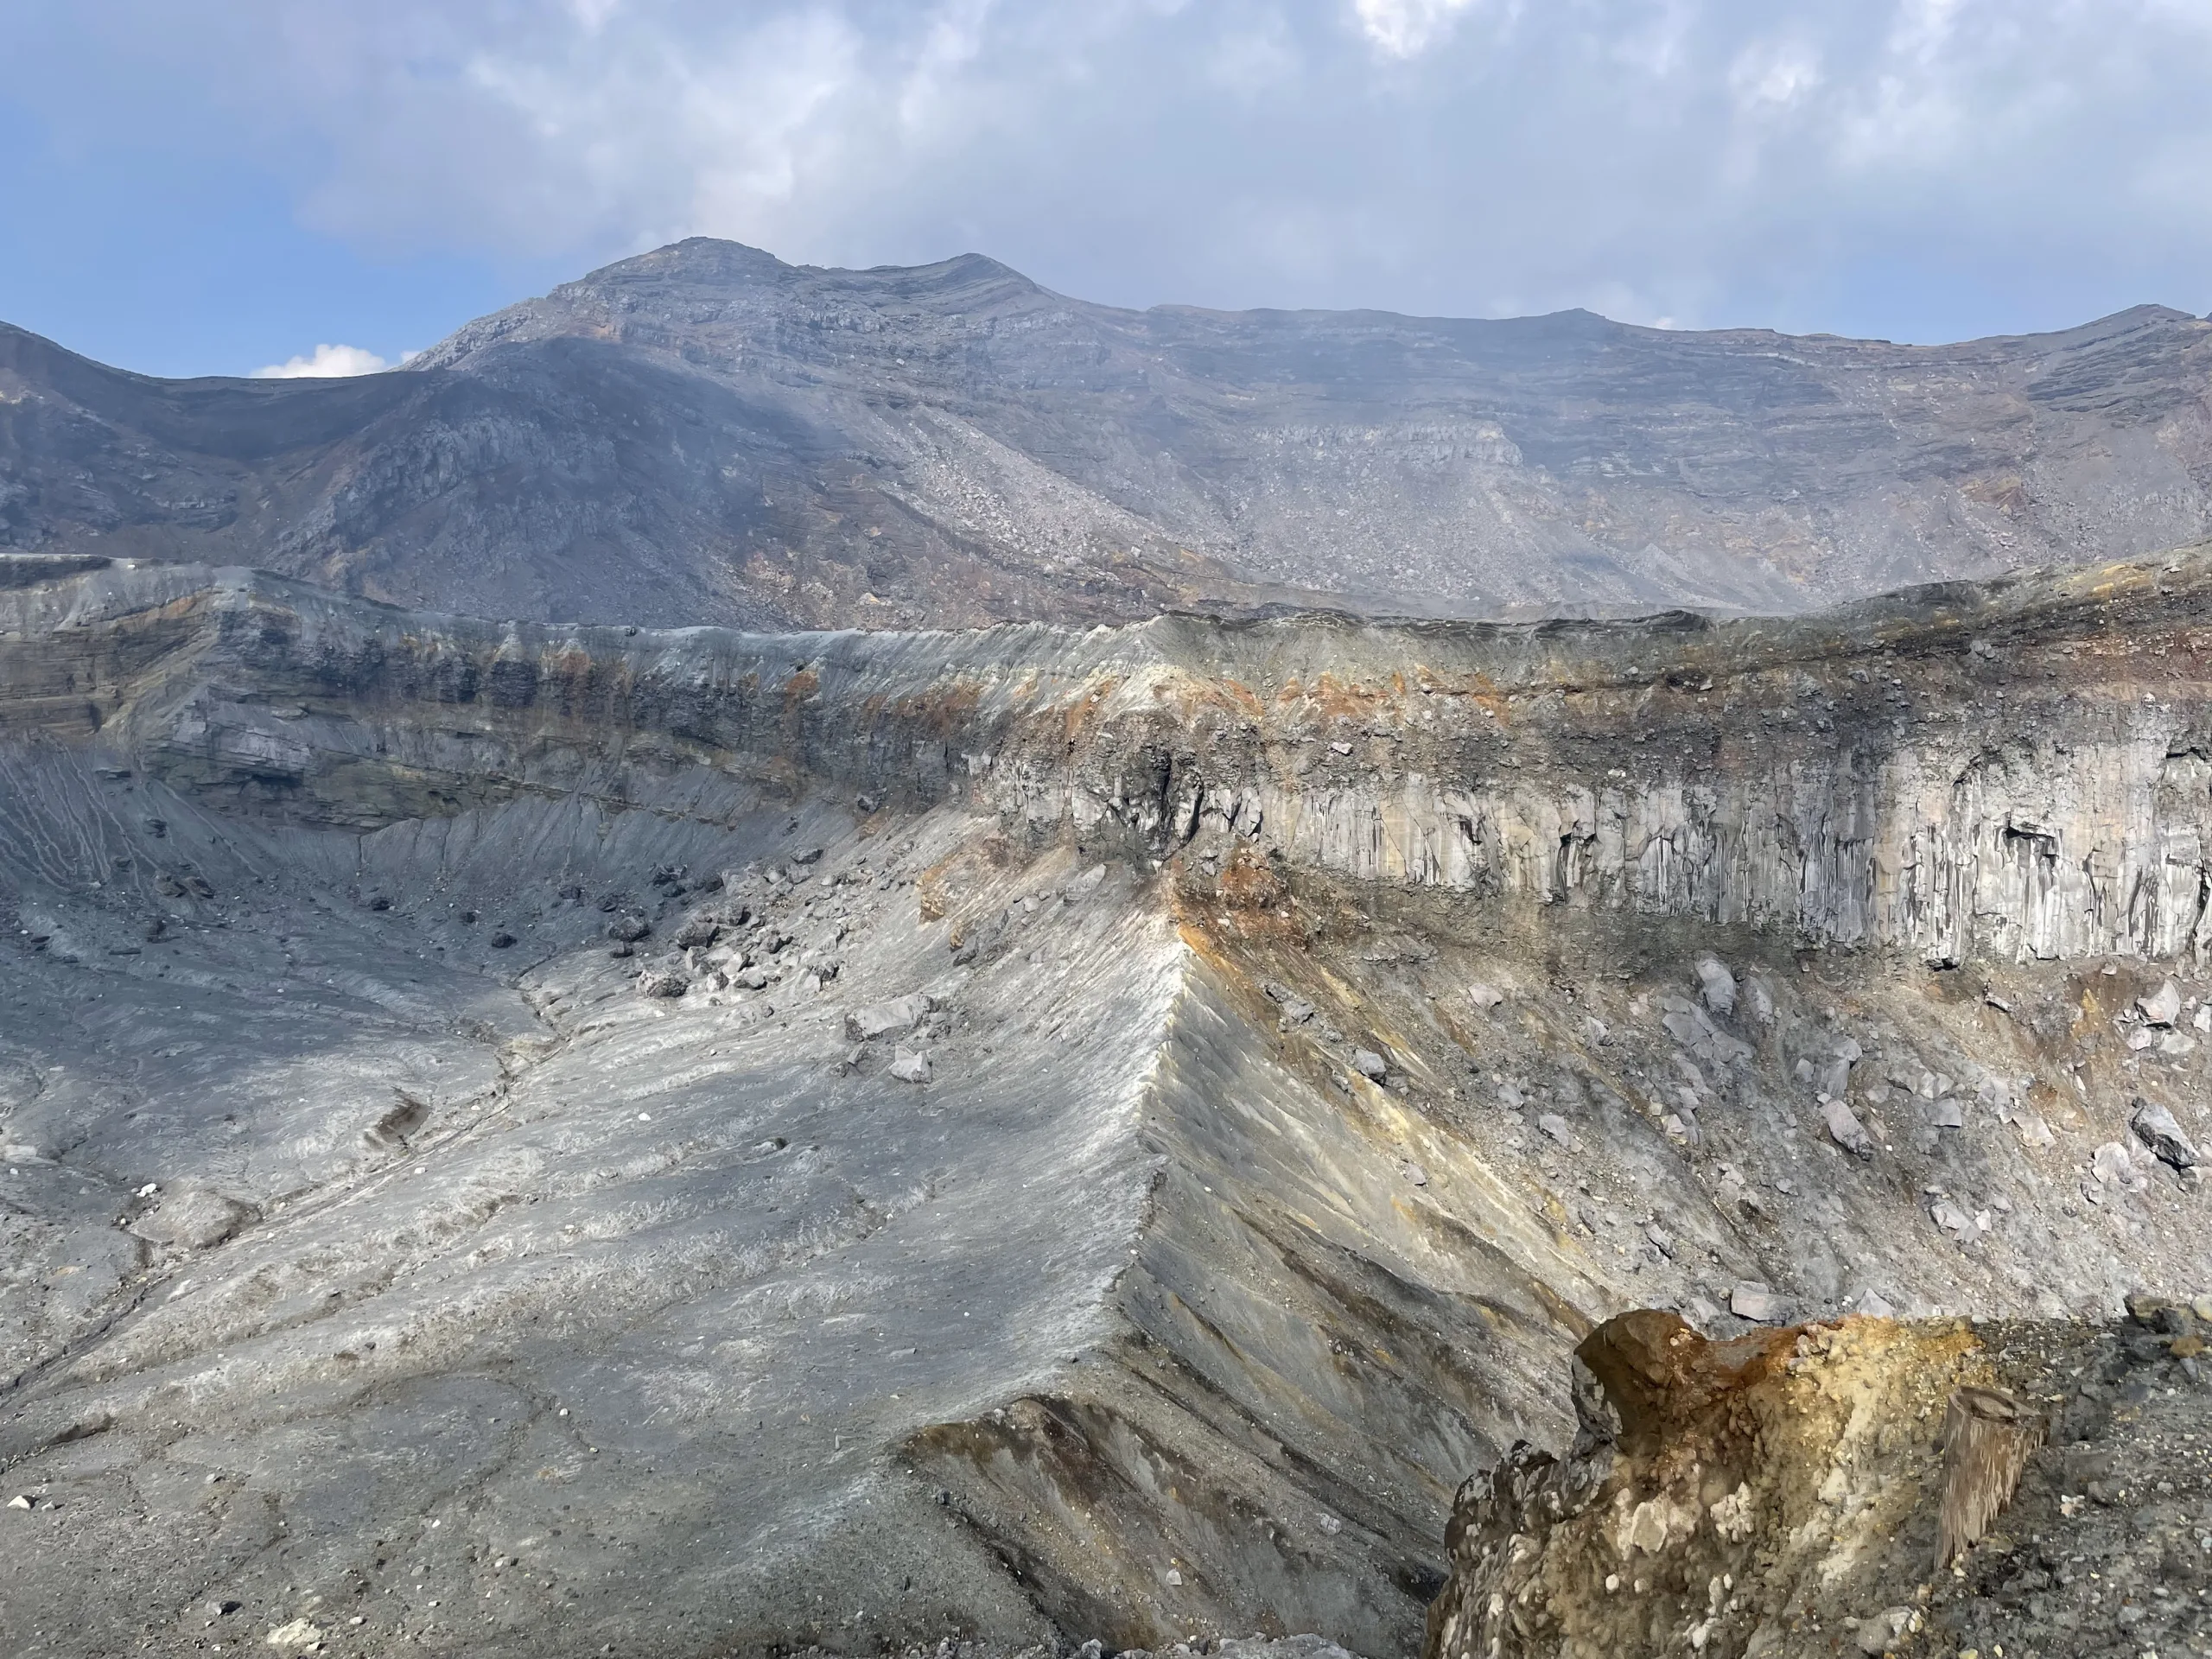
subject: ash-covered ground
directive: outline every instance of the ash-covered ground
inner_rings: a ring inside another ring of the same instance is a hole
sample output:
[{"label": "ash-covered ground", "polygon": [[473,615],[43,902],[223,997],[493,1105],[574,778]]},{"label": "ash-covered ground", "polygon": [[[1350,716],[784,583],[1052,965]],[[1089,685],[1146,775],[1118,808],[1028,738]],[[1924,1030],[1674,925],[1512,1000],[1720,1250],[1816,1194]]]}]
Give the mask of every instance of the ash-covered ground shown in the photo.
[{"label": "ash-covered ground", "polygon": [[[1567,1446],[1566,1357],[1599,1321],[1631,1306],[1674,1307],[1719,1336],[1865,1310],[2028,1321],[2082,1342],[2136,1288],[2185,1300],[2212,1283],[2202,1205],[2208,719],[2199,555],[1983,590],[1945,589],[1809,622],[1388,630],[1328,620],[872,637],[531,629],[398,613],[250,575],[166,567],[26,570],[0,594],[0,1343],[6,1644],[48,1655],[264,1650],[675,1655],[1178,1644],[1312,1635],[1375,1659],[1418,1645],[1454,1491],[1518,1440]],[[2168,1346],[2157,1383],[2184,1416],[2198,1384]]]}]

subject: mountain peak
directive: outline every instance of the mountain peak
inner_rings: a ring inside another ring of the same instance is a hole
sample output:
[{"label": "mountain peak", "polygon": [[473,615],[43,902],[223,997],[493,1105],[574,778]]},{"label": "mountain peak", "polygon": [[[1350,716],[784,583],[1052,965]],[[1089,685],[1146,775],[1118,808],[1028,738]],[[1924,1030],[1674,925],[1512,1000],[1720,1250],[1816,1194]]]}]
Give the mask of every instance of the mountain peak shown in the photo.
[{"label": "mountain peak", "polygon": [[608,264],[552,291],[556,299],[620,287],[677,287],[718,290],[827,286],[849,293],[874,291],[906,299],[986,289],[1037,293],[1045,291],[1023,274],[986,255],[969,251],[930,264],[851,268],[788,264],[768,252],[739,242],[705,237],[693,237]]},{"label": "mountain peak", "polygon": [[788,280],[800,271],[767,251],[739,242],[704,237],[692,237],[609,264],[552,291],[554,296],[620,284],[681,284],[720,287],[754,286]]}]

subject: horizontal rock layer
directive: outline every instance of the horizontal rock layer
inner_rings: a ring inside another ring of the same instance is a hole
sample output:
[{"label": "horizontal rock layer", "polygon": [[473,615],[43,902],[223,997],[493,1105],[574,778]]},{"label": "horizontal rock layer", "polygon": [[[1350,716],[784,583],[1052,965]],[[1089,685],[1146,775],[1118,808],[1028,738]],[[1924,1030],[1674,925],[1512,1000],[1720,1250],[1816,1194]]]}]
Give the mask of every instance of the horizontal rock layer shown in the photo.
[{"label": "horizontal rock layer", "polygon": [[[2212,1238],[2181,1142],[2207,1146],[2208,999],[2183,872],[2202,556],[1929,592],[1799,622],[1376,627],[1342,619],[779,637],[513,626],[399,612],[250,573],[162,565],[0,569],[0,1480],[34,1503],[0,1637],[15,1648],[80,1630],[76,1652],[188,1652],[308,1624],[438,1651],[706,1653],[1050,1637],[1129,1645],[1306,1628],[1370,1655],[1409,1650],[1443,1573],[1452,1491],[1518,1440],[1566,1447],[1560,1366],[1595,1324],[1630,1306],[1671,1305],[1716,1331],[1885,1302],[1908,1313],[2110,1313],[2131,1283],[2212,1283]],[[2059,848],[2046,899],[2007,897],[2012,840],[2035,833]]]},{"label": "horizontal rock layer", "polygon": [[1780,929],[1805,939],[1906,948],[1931,960],[2195,957],[2212,887],[2212,729],[2203,671],[2212,557],[2201,550],[2149,563],[1914,594],[1808,620],[1380,627],[1321,618],[1225,626],[1183,617],[1089,633],[1025,626],[969,635],[653,633],[421,619],[244,574],[138,565],[12,593],[5,606],[10,725],[88,734],[119,720],[164,778],[309,821],[362,824],[515,794],[592,791],[610,765],[702,766],[759,780],[810,774],[903,803],[983,802],[1033,842],[1074,835],[1164,855],[1212,826],[1291,861],[1357,880]]}]

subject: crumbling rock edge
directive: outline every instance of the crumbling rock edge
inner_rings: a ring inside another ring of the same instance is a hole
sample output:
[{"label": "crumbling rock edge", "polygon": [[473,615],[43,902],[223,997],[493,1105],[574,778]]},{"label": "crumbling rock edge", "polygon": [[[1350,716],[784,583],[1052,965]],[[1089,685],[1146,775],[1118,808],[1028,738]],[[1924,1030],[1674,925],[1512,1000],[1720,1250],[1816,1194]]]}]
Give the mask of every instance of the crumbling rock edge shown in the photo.
[{"label": "crumbling rock edge", "polygon": [[[1686,1651],[1726,1659],[1838,1651],[1947,1653],[1961,1647],[2011,1653],[2199,1650],[2210,1627],[2212,1491],[2196,1438],[2212,1414],[2194,1364],[2212,1302],[2192,1307],[2145,1296],[2119,1328],[1851,1319],[1712,1342],[1669,1312],[1638,1310],[1609,1319],[1576,1348],[1570,1385],[1580,1422],[1573,1448],[1560,1457],[1522,1444],[1460,1490],[1447,1534],[1452,1574],[1427,1615],[1423,1659],[1631,1659]],[[2149,1548],[2112,1548],[2106,1514],[2133,1506]],[[1974,1437],[1976,1413],[2000,1421],[1997,1447]]]},{"label": "crumbling rock edge", "polygon": [[160,778],[245,810],[358,829],[528,795],[624,797],[623,771],[708,769],[790,793],[811,777],[906,810],[946,800],[986,807],[1033,848],[1056,839],[1159,859],[1212,830],[1301,867],[1397,886],[1777,930],[1808,941],[1904,950],[1936,965],[2119,956],[2202,963],[2212,949],[2212,734],[2206,690],[2212,553],[1926,588],[1796,620],[1392,626],[1306,617],[1234,626],[1183,617],[1086,632],[1021,626],[963,634],[743,635],[705,628],[655,634],[416,616],[247,572],[120,565],[0,593],[6,726],[133,747]]},{"label": "crumbling rock edge", "polygon": [[[88,1651],[192,1649],[206,1585],[271,1630],[346,1601],[412,1638],[477,1609],[476,1650],[537,1651],[553,1629],[673,1656],[966,1637],[1011,1649],[1058,1634],[1140,1643],[1305,1627],[1370,1655],[1407,1651],[1441,1573],[1452,1487],[1520,1440],[1565,1449],[1578,1420],[1554,1382],[1570,1347],[1623,1307],[1666,1303],[1719,1334],[1857,1306],[2107,1317],[2127,1282],[2212,1282],[2198,1170],[2212,1016],[2201,964],[2204,562],[2196,556],[1904,597],[1838,619],[1421,630],[1305,618],[1252,626],[787,638],[529,628],[396,613],[245,573],[105,568],[0,593],[0,1064],[15,1253],[0,1303],[15,1390],[0,1455],[42,1505],[0,1629],[82,1629]],[[181,1228],[194,1187],[238,1205]],[[2182,1410],[2188,1356],[2158,1358]],[[377,1491],[368,1531],[338,1498]],[[438,1447],[395,1470],[379,1447]]]}]

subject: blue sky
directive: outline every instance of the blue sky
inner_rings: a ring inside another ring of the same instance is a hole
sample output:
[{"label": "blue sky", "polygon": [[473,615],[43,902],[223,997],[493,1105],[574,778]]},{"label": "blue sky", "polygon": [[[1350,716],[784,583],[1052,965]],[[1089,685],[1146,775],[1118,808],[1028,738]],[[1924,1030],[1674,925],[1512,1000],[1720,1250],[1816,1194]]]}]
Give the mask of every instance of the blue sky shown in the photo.
[{"label": "blue sky", "polygon": [[2145,300],[2212,310],[2212,0],[10,0],[0,10],[0,316],[103,359],[156,374],[245,372],[343,345],[358,367],[427,345],[465,320],[610,259],[690,233],[731,236],[810,264],[912,263],[980,250],[1063,291],[1112,302],[1362,307],[1492,316],[1579,306],[1678,327],[1753,325],[1923,340],[2066,326]]}]

